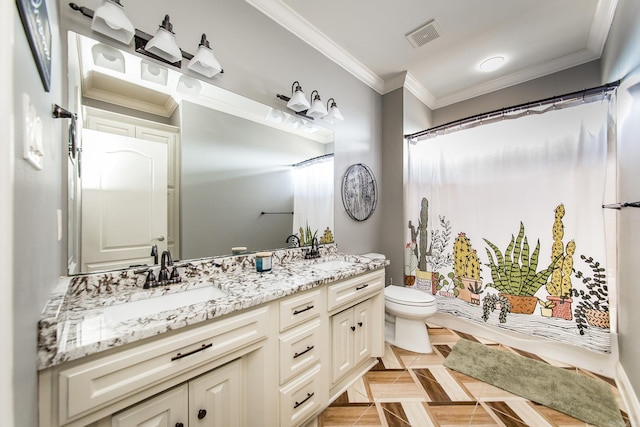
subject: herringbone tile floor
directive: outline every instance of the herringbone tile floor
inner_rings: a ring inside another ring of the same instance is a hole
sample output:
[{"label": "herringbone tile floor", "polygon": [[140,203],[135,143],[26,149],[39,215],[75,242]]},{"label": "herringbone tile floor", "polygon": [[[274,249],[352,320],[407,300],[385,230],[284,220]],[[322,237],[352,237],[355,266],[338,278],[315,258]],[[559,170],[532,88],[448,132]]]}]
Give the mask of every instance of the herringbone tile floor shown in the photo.
[{"label": "herringbone tile floor", "polygon": [[[357,426],[412,427],[501,426],[505,427],[546,426],[572,427],[589,425],[581,421],[544,406],[532,402],[444,367],[442,363],[455,343],[461,337],[547,362],[552,365],[574,370],[585,375],[598,376],[592,373],[472,336],[444,328],[429,327],[429,333],[434,350],[433,354],[417,354],[387,344],[384,356],[377,365],[328,407],[317,419],[317,427]],[[610,384],[621,408],[623,403],[612,379],[599,377]],[[630,425],[627,414],[621,409],[624,420]]]}]

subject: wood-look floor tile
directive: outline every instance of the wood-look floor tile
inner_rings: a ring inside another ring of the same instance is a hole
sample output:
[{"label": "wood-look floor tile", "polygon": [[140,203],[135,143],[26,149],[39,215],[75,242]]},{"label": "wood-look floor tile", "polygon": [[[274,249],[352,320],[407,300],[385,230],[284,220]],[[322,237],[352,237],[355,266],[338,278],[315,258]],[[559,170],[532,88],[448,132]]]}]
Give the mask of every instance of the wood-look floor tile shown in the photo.
[{"label": "wood-look floor tile", "polygon": [[403,369],[404,367],[401,362],[395,354],[393,346],[389,345],[390,344],[385,344],[385,349],[384,354],[382,358],[382,363],[386,369]]},{"label": "wood-look floor tile", "polygon": [[518,415],[506,402],[498,401],[492,401],[490,402],[486,402],[484,405],[489,408],[498,419],[507,427],[528,427],[527,425]]},{"label": "wood-look floor tile", "polygon": [[370,404],[352,404],[346,405],[331,406],[324,410],[318,418],[318,427],[333,427],[359,425],[360,426],[381,426],[380,418],[374,406]]},{"label": "wood-look floor tile", "polygon": [[404,400],[420,400],[425,401],[427,397],[423,389],[414,381],[412,376],[405,370],[387,370],[389,371],[368,372],[363,378],[368,390],[368,394],[375,401],[386,402]]},{"label": "wood-look floor tile", "polygon": [[468,391],[451,375],[450,370],[442,366],[437,367],[431,367],[429,370],[437,382],[444,390],[448,396],[453,401],[467,401],[474,400]]},{"label": "wood-look floor tile", "polygon": [[551,427],[551,425],[545,417],[541,413],[536,410],[536,406],[530,401],[506,401],[507,405],[523,420],[528,427]]},{"label": "wood-look floor tile", "polygon": [[424,402],[402,402],[402,405],[407,416],[407,419],[411,426],[430,427],[436,427],[436,425],[429,415],[424,406]]},{"label": "wood-look floor tile", "polygon": [[348,401],[352,403],[367,403],[372,402],[371,396],[368,393],[367,387],[364,382],[364,378],[360,378],[353,383],[347,390]]},{"label": "wood-look floor tile", "polygon": [[443,358],[446,358],[449,354],[450,353],[452,348],[448,345],[437,345],[433,346],[437,352],[441,354]]},{"label": "wood-look floor tile", "polygon": [[429,334],[430,340],[432,345],[455,344],[460,338],[460,336],[452,332],[448,329],[442,328],[444,329],[437,329],[429,330]]},{"label": "wood-look floor tile", "polygon": [[383,411],[384,416],[388,426],[391,427],[411,427],[411,425],[408,421],[408,418],[401,403],[399,402],[381,402],[379,404]]},{"label": "wood-look floor tile", "polygon": [[416,367],[425,368],[435,366],[441,366],[445,358],[440,353],[436,352],[426,354],[424,353],[417,353],[395,347],[393,347],[393,350],[396,355],[401,361],[404,368],[418,368]]},{"label": "wood-look floor tile", "polygon": [[480,342],[474,336],[466,333],[455,330],[450,330],[460,337],[468,340],[474,342]]},{"label": "wood-look floor tile", "polygon": [[412,370],[422,387],[425,391],[429,398],[429,401],[436,402],[451,402],[452,400],[447,393],[442,385],[437,380],[429,369],[416,369]]},{"label": "wood-look floor tile", "polygon": [[492,417],[485,408],[475,402],[452,402],[448,403],[434,402],[423,403],[427,412],[436,424],[441,427],[474,426],[474,427],[495,426],[499,425]]}]

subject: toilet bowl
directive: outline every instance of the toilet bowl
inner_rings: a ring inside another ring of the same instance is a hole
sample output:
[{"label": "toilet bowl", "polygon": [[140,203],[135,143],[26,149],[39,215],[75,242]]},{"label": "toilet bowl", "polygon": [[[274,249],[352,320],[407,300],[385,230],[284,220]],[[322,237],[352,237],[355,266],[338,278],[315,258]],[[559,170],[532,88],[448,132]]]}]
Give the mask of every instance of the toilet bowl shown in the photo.
[{"label": "toilet bowl", "polygon": [[437,312],[436,300],[433,296],[416,289],[392,285],[386,287],[384,291],[385,305],[385,341],[398,347],[418,353],[432,353],[432,349],[425,321]]}]

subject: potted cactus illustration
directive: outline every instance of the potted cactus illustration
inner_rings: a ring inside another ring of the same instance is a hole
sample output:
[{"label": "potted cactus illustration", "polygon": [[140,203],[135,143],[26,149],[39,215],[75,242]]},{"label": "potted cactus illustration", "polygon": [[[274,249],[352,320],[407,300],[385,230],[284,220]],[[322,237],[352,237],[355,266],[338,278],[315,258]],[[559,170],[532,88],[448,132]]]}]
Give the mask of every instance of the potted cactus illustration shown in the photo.
[{"label": "potted cactus illustration", "polygon": [[420,214],[417,229],[410,220],[407,228],[410,228],[412,241],[418,242],[414,252],[418,260],[418,266],[416,272],[416,287],[423,290],[432,292],[432,284],[434,280],[433,273],[427,270],[427,257],[431,255],[431,251],[428,245],[428,202],[427,198],[423,197],[421,203]]},{"label": "potted cactus illustration", "polygon": [[565,209],[562,203],[555,208],[555,219],[552,230],[553,238],[553,242],[551,258],[555,263],[551,275],[550,280],[546,285],[546,289],[549,294],[546,299],[553,302],[552,316],[568,320],[572,320],[571,298],[572,290],[571,276],[573,271],[573,257],[576,247],[575,241],[571,241],[566,244],[566,249],[563,243],[564,231],[564,226],[562,220],[565,214]]},{"label": "potted cactus illustration", "polygon": [[404,282],[405,286],[414,286],[416,277],[413,273],[417,267],[418,263],[418,260],[415,254],[414,250],[416,246],[416,241],[406,244],[404,255]]},{"label": "potted cactus illustration", "polygon": [[454,242],[454,271],[456,284],[460,290],[458,297],[470,303],[471,299],[470,285],[474,283],[480,283],[480,288],[482,283],[480,276],[480,262],[476,250],[473,249],[470,240],[465,233],[459,233]]},{"label": "potted cactus illustration", "polygon": [[605,270],[600,264],[591,257],[580,255],[580,257],[589,267],[592,271],[592,277],[585,276],[584,272],[578,271],[575,272],[575,277],[582,280],[588,290],[581,290],[572,289],[572,295],[576,298],[581,298],[575,309],[575,321],[580,334],[584,335],[586,329],[590,326],[606,329],[610,327],[608,292]]},{"label": "potted cactus illustration", "polygon": [[534,310],[538,300],[534,295],[546,282],[553,269],[554,264],[553,260],[547,268],[537,271],[539,258],[540,242],[538,241],[533,253],[530,253],[530,249],[526,235],[524,225],[521,221],[518,236],[512,236],[509,245],[504,253],[495,245],[485,238],[484,240],[494,253],[485,247],[489,261],[486,265],[491,268],[492,282],[485,285],[496,289],[509,300],[512,306],[511,313],[531,314]]}]

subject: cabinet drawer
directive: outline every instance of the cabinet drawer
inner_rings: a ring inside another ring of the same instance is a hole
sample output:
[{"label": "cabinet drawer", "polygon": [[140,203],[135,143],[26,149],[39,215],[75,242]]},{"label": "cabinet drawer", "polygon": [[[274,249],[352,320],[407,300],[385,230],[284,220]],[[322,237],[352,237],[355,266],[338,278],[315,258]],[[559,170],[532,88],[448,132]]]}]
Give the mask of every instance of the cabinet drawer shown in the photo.
[{"label": "cabinet drawer", "polygon": [[381,270],[339,282],[328,287],[328,305],[327,309],[330,311],[336,308],[358,300],[362,297],[369,295],[384,288],[384,270]]},{"label": "cabinet drawer", "polygon": [[321,374],[321,368],[319,364],[312,369],[288,385],[280,389],[280,426],[298,426],[308,419],[308,417],[318,410],[328,400],[328,393],[323,385]]},{"label": "cabinet drawer", "polygon": [[283,331],[291,327],[299,324],[316,316],[320,313],[321,294],[320,290],[315,290],[303,294],[290,297],[280,302],[280,331]]},{"label": "cabinet drawer", "polygon": [[320,320],[318,319],[309,322],[280,337],[280,383],[282,384],[320,360],[321,344]]},{"label": "cabinet drawer", "polygon": [[266,307],[216,321],[193,329],[94,360],[60,372],[59,381],[59,409],[60,425],[69,419],[100,405],[116,401],[137,390],[182,373],[267,337],[268,319],[268,308]]}]

